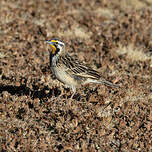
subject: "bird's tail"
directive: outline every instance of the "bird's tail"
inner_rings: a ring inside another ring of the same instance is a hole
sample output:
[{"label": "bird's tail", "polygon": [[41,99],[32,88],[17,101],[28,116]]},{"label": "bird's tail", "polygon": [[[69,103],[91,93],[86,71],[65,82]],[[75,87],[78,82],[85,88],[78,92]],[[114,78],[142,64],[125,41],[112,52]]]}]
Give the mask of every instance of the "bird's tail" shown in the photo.
[{"label": "bird's tail", "polygon": [[104,80],[94,80],[92,79],[88,81],[91,83],[104,84],[104,85],[114,88],[119,88],[121,86],[118,85],[103,79]]},{"label": "bird's tail", "polygon": [[111,87],[115,88],[119,88],[119,85],[115,84],[105,80],[101,80],[100,82],[105,85]]}]

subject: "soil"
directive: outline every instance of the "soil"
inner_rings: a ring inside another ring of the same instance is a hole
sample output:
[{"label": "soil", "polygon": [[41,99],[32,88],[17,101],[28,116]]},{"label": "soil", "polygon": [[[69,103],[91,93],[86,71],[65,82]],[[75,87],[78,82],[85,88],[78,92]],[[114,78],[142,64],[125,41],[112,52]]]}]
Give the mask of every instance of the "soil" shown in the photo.
[{"label": "soil", "polygon": [[[22,0],[1,0],[0,3],[0,102],[0,151],[4,152],[13,151],[60,151],[71,152],[80,151],[84,152],[88,151],[92,152],[101,151],[121,151],[125,152],[146,151],[152,151],[152,0],[130,0],[104,1],[96,0],[92,1],[88,0],[32,0],[28,1]],[[121,86],[120,88],[112,88],[101,85],[89,84],[78,89],[72,100],[71,98],[72,90],[66,88],[52,76],[49,65],[49,55],[50,47],[43,41],[55,37],[61,39],[66,43],[66,48],[71,55],[75,55],[81,60],[85,61],[92,67],[98,70],[104,78]]]}]

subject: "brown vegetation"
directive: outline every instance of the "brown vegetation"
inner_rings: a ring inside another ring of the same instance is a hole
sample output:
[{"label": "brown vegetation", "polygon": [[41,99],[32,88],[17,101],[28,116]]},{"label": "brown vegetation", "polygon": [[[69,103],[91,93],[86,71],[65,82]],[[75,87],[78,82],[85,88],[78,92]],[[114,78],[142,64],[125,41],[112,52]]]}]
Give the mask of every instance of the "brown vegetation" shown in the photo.
[{"label": "brown vegetation", "polygon": [[[14,0],[10,1],[0,0],[0,103],[0,151],[84,151],[152,151],[152,49],[152,2],[149,0],[138,0],[134,1],[130,0],[104,1],[96,0],[92,1],[86,0],[32,0],[28,1],[20,0]],[[116,81],[122,86],[121,89],[113,89],[99,85],[90,85],[82,87],[77,93],[72,100],[70,100],[71,90],[64,88],[62,84],[52,78],[49,66],[49,47],[42,41],[56,36],[66,42],[66,47],[71,54],[76,54],[80,60],[84,60],[99,71],[107,80]]]}]

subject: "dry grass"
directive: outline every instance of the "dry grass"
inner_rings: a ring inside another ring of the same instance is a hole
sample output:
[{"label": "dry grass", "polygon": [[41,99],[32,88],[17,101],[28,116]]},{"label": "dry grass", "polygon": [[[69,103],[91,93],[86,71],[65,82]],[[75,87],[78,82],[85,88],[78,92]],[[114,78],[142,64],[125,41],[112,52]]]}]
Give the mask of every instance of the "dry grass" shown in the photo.
[{"label": "dry grass", "polygon": [[151,60],[150,65],[151,68],[152,66],[152,56],[149,56],[145,54],[143,49],[139,47],[134,47],[130,44],[131,45],[125,46],[119,45],[118,49],[117,47],[115,51],[120,55],[124,55],[129,59],[132,61],[142,61]]}]

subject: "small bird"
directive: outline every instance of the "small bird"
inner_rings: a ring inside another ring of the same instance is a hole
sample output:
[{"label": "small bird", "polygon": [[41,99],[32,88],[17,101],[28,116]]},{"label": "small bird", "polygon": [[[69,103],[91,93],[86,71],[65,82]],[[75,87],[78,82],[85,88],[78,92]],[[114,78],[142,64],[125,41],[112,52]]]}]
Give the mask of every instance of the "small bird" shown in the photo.
[{"label": "small bird", "polygon": [[65,48],[65,43],[60,40],[56,38],[54,38],[50,40],[45,41],[51,46],[50,57],[50,66],[53,73],[59,81],[63,83],[66,87],[68,87],[72,89],[73,93],[72,98],[76,91],[76,88],[82,85],[88,84],[89,83],[104,84],[104,85],[116,88],[119,87],[119,86],[110,82],[105,80],[105,79],[100,76],[99,72],[98,72],[82,62],[75,58],[69,55]]}]

